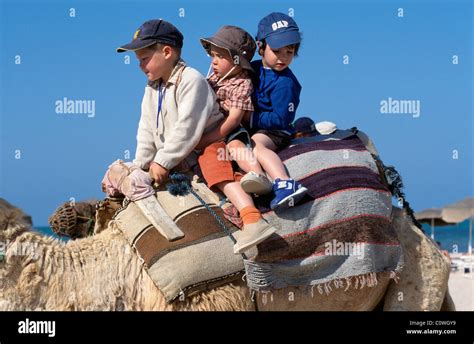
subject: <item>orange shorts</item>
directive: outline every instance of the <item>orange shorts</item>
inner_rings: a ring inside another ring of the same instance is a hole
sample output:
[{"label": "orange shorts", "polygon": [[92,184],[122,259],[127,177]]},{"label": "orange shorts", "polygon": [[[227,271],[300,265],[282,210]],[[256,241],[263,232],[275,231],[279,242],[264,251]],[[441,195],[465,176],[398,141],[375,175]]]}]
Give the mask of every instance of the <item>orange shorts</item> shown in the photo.
[{"label": "orange shorts", "polygon": [[228,157],[225,142],[216,142],[206,147],[201,155],[198,159],[199,165],[204,178],[209,188],[210,188],[222,182],[228,181],[229,182],[241,180],[242,174],[233,170],[232,161]]}]

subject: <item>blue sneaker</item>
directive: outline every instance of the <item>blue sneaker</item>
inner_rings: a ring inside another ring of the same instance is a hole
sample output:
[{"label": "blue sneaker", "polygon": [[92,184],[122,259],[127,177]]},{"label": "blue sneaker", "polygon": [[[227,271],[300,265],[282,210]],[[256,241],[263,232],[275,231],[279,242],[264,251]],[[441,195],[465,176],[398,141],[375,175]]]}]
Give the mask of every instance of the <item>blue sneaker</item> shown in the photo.
[{"label": "blue sneaker", "polygon": [[275,198],[271,202],[269,207],[273,210],[282,210],[288,208],[297,204],[304,196],[309,190],[296,181],[292,179],[284,180],[280,180],[278,177],[273,184],[273,190],[275,194]]}]

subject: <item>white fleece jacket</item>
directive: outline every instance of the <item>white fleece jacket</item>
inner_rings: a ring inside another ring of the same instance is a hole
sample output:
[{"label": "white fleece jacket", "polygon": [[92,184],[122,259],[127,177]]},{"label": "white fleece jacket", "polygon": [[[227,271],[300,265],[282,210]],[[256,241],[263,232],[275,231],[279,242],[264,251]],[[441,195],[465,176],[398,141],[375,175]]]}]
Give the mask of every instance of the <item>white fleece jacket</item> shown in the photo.
[{"label": "white fleece jacket", "polygon": [[137,148],[134,163],[146,171],[149,167],[150,163],[154,161],[169,170],[175,167],[191,153],[201,138],[204,132],[214,127],[222,120],[223,116],[220,112],[215,94],[204,77],[196,70],[186,66],[184,61],[180,60],[175,67],[165,87],[166,88],[162,102],[162,108],[157,122],[158,100],[158,82],[150,83],[146,86],[141,108],[141,116],[138,128],[137,139]]}]

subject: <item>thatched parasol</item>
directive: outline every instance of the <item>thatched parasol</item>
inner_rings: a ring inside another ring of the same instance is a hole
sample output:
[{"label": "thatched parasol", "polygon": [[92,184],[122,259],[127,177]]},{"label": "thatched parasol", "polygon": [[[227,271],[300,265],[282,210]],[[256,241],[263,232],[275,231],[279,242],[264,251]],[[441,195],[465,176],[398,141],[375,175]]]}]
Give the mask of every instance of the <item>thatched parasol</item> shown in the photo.
[{"label": "thatched parasol", "polygon": [[434,208],[415,213],[415,217],[419,222],[430,223],[431,225],[431,236],[434,240],[434,230],[435,226],[442,226],[453,225],[464,221],[468,219],[470,220],[469,227],[469,234],[468,251],[470,255],[472,252],[472,220],[474,216],[474,198],[468,197],[463,200],[439,209]]}]

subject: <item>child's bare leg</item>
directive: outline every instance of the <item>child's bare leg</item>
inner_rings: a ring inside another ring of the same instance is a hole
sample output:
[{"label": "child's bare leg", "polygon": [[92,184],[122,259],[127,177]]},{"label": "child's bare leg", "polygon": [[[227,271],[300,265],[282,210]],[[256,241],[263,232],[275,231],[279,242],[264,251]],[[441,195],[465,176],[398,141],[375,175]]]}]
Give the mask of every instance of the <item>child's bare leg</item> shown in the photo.
[{"label": "child's bare leg", "polygon": [[255,144],[254,152],[263,169],[267,172],[274,181],[273,188],[275,195],[274,199],[270,202],[270,207],[272,210],[283,209],[293,206],[303,199],[308,190],[298,182],[289,177],[281,160],[275,152],[276,148],[277,148],[271,139],[266,134],[257,133],[251,138],[254,140]]},{"label": "child's bare leg", "polygon": [[233,140],[227,144],[227,148],[229,151],[232,160],[236,161],[238,165],[243,171],[248,172],[252,171],[260,175],[264,173],[259,163],[256,158],[251,149],[246,146],[242,141],[238,140]]},{"label": "child's bare leg", "polygon": [[243,222],[243,231],[234,233],[236,237],[237,241],[234,247],[234,253],[242,253],[266,239],[276,232],[276,228],[272,226],[262,218],[262,216],[259,210],[255,208],[252,198],[241,187],[239,182],[224,181],[216,185],[228,198],[238,210]]},{"label": "child's bare leg", "polygon": [[215,185],[220,189],[226,196],[232,204],[236,207],[239,212],[246,207],[250,206],[254,208],[254,203],[251,196],[244,191],[241,187],[239,182],[233,182],[226,181]]},{"label": "child's bare leg", "polygon": [[272,184],[268,179],[254,154],[252,150],[239,140],[234,140],[227,144],[227,149],[229,150],[231,158],[238,163],[239,167],[247,173],[242,179],[240,183],[243,190],[248,193],[261,195],[271,192],[272,188]]},{"label": "child's bare leg", "polygon": [[274,180],[278,178],[283,180],[290,179],[281,160],[275,152],[277,148],[271,139],[267,136],[260,133],[252,135],[252,139],[255,143],[254,153],[262,167],[270,176]]}]

